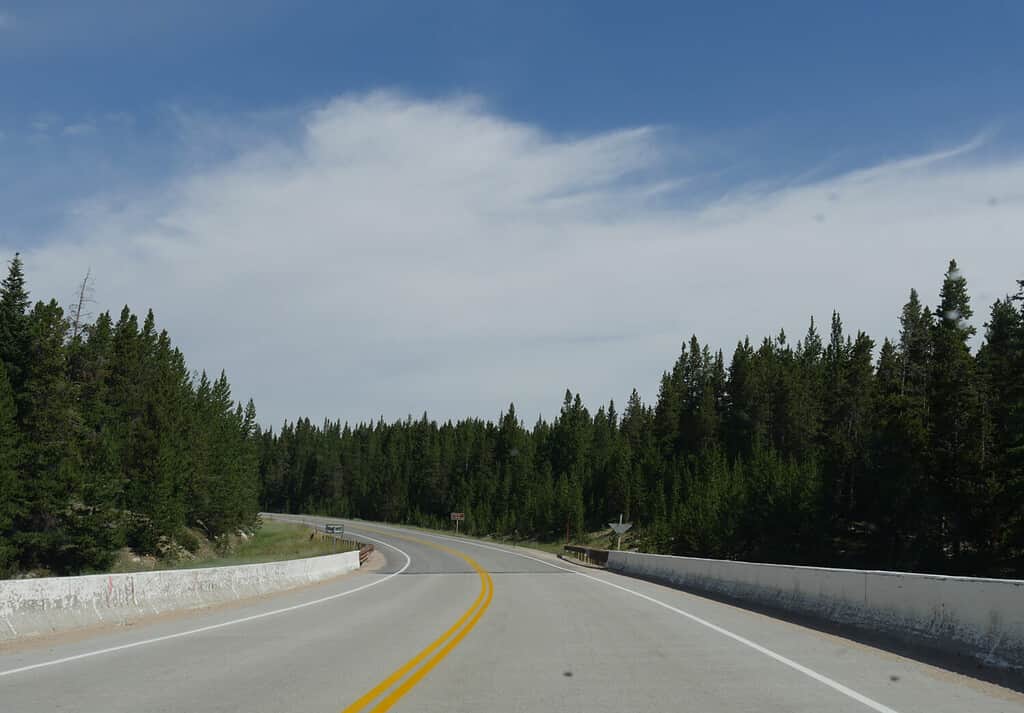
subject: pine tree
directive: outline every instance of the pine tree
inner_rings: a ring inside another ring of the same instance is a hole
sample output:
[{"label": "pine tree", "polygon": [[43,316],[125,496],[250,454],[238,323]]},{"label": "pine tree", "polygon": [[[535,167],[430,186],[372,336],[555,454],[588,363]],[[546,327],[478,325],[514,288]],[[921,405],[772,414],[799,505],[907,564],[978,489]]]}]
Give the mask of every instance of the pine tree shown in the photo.
[{"label": "pine tree", "polygon": [[977,362],[983,382],[982,403],[985,432],[982,441],[981,467],[983,472],[985,500],[981,509],[980,535],[982,543],[996,560],[1000,573],[1012,572],[1024,560],[1024,312],[1012,298],[1006,298],[993,304],[986,328],[985,343],[979,352]]},{"label": "pine tree", "polygon": [[881,349],[878,361],[874,407],[877,418],[870,450],[873,456],[872,475],[868,492],[863,494],[862,503],[866,518],[874,525],[865,558],[887,569],[905,569],[918,558],[913,547],[921,525],[922,496],[924,492],[924,475],[918,459],[923,451],[926,434],[918,427],[917,416],[908,412],[903,389],[903,357],[896,346],[886,338]]},{"label": "pine tree", "polygon": [[123,445],[117,440],[116,409],[111,401],[110,380],[112,353],[112,323],[109,313],[102,313],[93,325],[80,325],[82,331],[77,342],[73,339],[69,346],[69,375],[80,415],[76,437],[81,458],[81,507],[77,521],[79,536],[87,552],[85,556],[91,566],[101,567],[109,560],[113,552],[124,544],[125,528],[122,506],[125,485],[120,458]]},{"label": "pine tree", "polygon": [[78,492],[80,471],[73,436],[76,424],[72,388],[68,380],[64,344],[67,333],[67,323],[57,302],[37,303],[29,317],[29,357],[22,401],[22,429],[25,445],[24,509],[19,513],[16,529],[23,562],[28,567],[46,566],[61,572],[75,571],[82,563],[74,543],[69,542],[69,524],[80,504],[75,498]]},{"label": "pine tree", "polygon": [[933,323],[929,309],[921,304],[917,291],[912,288],[908,301],[903,307],[900,319],[901,327],[899,349],[901,359],[900,384],[901,393],[907,400],[908,407],[920,413],[923,419],[927,417],[927,400],[928,386],[931,374],[931,363],[933,351],[932,338]]},{"label": "pine tree", "polygon": [[664,372],[661,379],[658,395],[654,411],[654,435],[662,458],[666,461],[670,461],[677,455],[680,442],[679,425],[682,413],[682,386],[681,381],[682,371],[680,364],[685,362],[685,344],[684,350],[672,372]]},{"label": "pine tree", "polygon": [[955,261],[951,259],[940,293],[940,303],[935,312],[935,321],[932,331],[932,368],[930,376],[929,407],[932,425],[930,446],[933,458],[932,480],[939,507],[936,536],[953,559],[955,568],[963,565],[956,561],[964,556],[972,537],[972,525],[981,513],[977,510],[980,503],[978,459],[980,455],[980,402],[973,361],[968,342],[975,330],[970,321],[973,314],[967,290],[967,284]]},{"label": "pine tree", "polygon": [[802,459],[817,460],[822,426],[822,394],[824,378],[823,359],[823,345],[812,316],[807,333],[796,349],[788,385],[791,392],[789,403],[788,447],[784,452],[787,456]]},{"label": "pine tree", "polygon": [[22,261],[17,252],[10,262],[7,276],[0,285],[0,359],[6,370],[16,401],[24,386],[24,382],[27,377],[29,350],[29,328],[27,311],[30,305],[29,294],[26,287]]},{"label": "pine tree", "polygon": [[852,445],[852,454],[847,466],[845,490],[848,511],[855,518],[863,518],[864,510],[860,497],[860,489],[867,485],[866,480],[870,471],[870,441],[874,425],[873,407],[875,392],[873,359],[874,341],[863,332],[858,332],[850,350],[846,380],[847,390],[845,397],[847,404],[845,426],[848,440]]},{"label": "pine tree", "polygon": [[14,543],[14,525],[17,514],[22,506],[21,495],[22,482],[19,475],[20,463],[20,447],[19,436],[16,426],[16,412],[13,395],[3,363],[0,361],[0,576],[6,576],[12,569],[18,557],[18,552]]},{"label": "pine tree", "polygon": [[822,436],[823,466],[825,477],[823,497],[824,517],[832,537],[845,537],[846,519],[848,514],[846,492],[848,464],[853,457],[853,443],[848,439],[846,424],[848,419],[846,398],[848,394],[847,373],[849,369],[851,345],[848,339],[844,336],[842,322],[838,313],[833,311],[829,343],[824,352],[823,413],[824,418]]},{"label": "pine tree", "polygon": [[759,378],[760,366],[756,360],[754,350],[748,338],[738,344],[734,351],[728,373],[725,402],[725,442],[728,454],[733,458],[750,454],[754,448],[767,443],[767,395],[762,387],[763,379]]},{"label": "pine tree", "polygon": [[918,292],[912,289],[900,316],[900,338],[896,348],[898,373],[892,376],[890,402],[891,412],[887,421],[884,441],[876,448],[886,454],[879,467],[884,469],[878,477],[892,481],[891,489],[901,493],[913,493],[909,501],[889,517],[900,517],[891,531],[893,538],[887,543],[888,559],[895,566],[936,566],[941,559],[941,540],[936,523],[941,506],[932,480],[931,419],[929,396],[933,365],[932,312],[920,302]]}]

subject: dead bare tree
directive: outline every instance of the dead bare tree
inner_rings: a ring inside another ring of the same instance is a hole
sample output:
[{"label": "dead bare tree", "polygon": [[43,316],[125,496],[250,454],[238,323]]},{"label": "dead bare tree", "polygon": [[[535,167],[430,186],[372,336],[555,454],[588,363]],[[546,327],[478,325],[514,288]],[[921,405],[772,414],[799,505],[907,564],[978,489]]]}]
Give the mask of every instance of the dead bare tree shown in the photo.
[{"label": "dead bare tree", "polygon": [[95,302],[93,298],[94,290],[90,267],[76,290],[74,302],[68,309],[71,323],[72,341],[77,340],[82,333],[87,322],[93,315],[87,307]]}]

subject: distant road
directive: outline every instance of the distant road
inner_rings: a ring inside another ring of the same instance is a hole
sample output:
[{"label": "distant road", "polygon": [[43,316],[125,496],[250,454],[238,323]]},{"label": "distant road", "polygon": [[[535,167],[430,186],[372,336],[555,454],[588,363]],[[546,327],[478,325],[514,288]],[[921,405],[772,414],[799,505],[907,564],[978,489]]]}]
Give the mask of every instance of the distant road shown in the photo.
[{"label": "distant road", "polygon": [[386,562],[376,571],[358,573],[307,589],[240,605],[84,636],[0,649],[0,710],[5,712],[88,711],[119,713],[226,711],[257,713],[371,711],[376,710],[492,713],[576,711],[585,712],[689,711],[715,713],[746,711],[981,713],[1024,710],[1024,695],[803,627],[643,581],[569,564],[547,554],[347,520],[346,530],[376,539]]}]

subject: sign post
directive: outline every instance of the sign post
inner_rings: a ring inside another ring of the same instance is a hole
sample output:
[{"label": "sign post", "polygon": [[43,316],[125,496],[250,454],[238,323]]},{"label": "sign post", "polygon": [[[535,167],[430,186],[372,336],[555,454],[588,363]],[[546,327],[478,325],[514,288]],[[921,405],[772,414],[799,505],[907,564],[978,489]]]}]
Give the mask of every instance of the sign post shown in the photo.
[{"label": "sign post", "polygon": [[620,515],[618,523],[609,523],[610,526],[617,535],[616,550],[621,549],[621,536],[632,527],[632,523],[622,523],[623,516],[620,512]]},{"label": "sign post", "polygon": [[465,513],[461,512],[452,512],[450,515],[450,519],[455,522],[455,531],[457,535],[459,531],[459,523],[465,519]]}]

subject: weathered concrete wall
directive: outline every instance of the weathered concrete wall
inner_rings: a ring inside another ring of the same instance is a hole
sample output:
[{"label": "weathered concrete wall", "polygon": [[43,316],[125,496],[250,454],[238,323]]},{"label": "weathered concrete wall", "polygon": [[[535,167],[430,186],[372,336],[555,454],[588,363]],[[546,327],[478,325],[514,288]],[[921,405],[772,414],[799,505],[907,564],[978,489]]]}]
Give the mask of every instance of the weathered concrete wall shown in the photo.
[{"label": "weathered concrete wall", "polygon": [[936,650],[971,656],[989,665],[1024,667],[1024,581],[956,577],[895,572],[850,570],[751,563],[623,552],[610,552],[607,568],[626,574],[648,578],[699,593],[707,593],[863,629]]},{"label": "weathered concrete wall", "polygon": [[191,609],[280,591],[325,580],[359,568],[359,552],[350,552],[271,563],[125,574],[96,575],[15,580],[0,580],[0,641],[103,624],[124,624],[154,614]]}]

